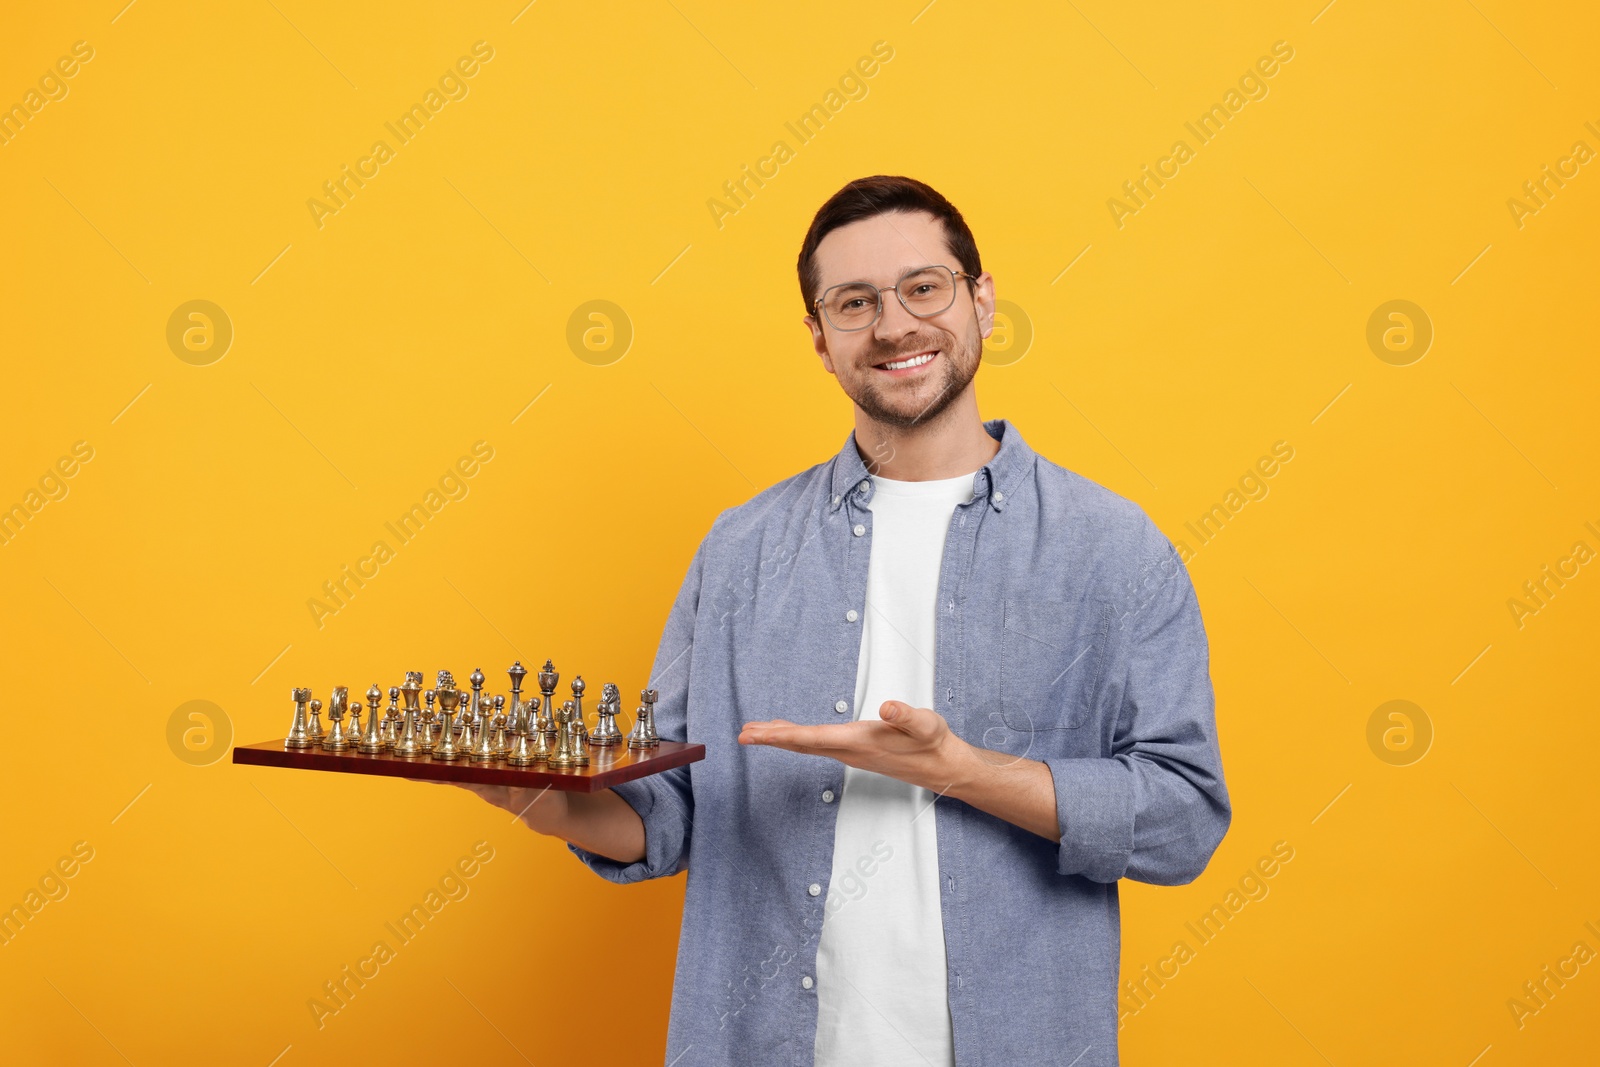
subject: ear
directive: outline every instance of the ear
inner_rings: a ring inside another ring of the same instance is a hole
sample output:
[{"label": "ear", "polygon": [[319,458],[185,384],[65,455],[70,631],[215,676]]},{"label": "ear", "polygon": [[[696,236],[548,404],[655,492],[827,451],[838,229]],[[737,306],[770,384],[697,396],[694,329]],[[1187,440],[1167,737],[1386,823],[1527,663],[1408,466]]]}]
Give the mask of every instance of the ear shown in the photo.
[{"label": "ear", "polygon": [[807,326],[811,334],[812,342],[815,352],[820,358],[824,368],[829,374],[837,374],[827,347],[824,332],[818,320],[814,316],[808,315],[802,318],[802,323]]},{"label": "ear", "polygon": [[981,338],[987,339],[991,336],[994,326],[995,303],[994,282],[992,274],[986,271],[976,281],[973,296],[974,305]]}]

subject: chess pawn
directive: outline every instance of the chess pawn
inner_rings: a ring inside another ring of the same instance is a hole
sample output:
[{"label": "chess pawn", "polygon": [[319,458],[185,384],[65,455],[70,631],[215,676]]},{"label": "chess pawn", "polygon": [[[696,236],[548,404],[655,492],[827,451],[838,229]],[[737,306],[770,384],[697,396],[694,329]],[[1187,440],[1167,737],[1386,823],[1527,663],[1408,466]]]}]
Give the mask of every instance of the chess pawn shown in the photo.
[{"label": "chess pawn", "polygon": [[561,745],[565,744],[566,758],[564,762],[558,762],[555,754],[551,757],[550,764],[554,766],[579,767],[588,765],[590,761],[584,741],[584,735],[579,733],[581,723],[578,718],[578,710],[575,701],[565,701],[558,716],[558,744],[557,755],[561,750]]},{"label": "chess pawn", "polygon": [[493,745],[497,758],[504,758],[510,750],[510,719],[505,710],[505,699],[503,695],[496,695],[493,699],[493,729],[492,733]]},{"label": "chess pawn", "polygon": [[599,747],[613,747],[621,741],[621,735],[616,725],[616,717],[620,712],[620,700],[618,687],[613,683],[606,683],[603,687],[602,698],[597,710],[598,716],[597,726],[593,734],[588,740],[588,744]]},{"label": "chess pawn", "polygon": [[537,676],[542,695],[542,705],[545,715],[539,720],[541,730],[546,734],[548,741],[553,742],[557,740],[556,706],[553,699],[560,676],[548,658]]},{"label": "chess pawn", "polygon": [[348,728],[345,732],[345,738],[348,748],[354,749],[360,740],[362,732],[361,714],[364,706],[359,702],[353,702],[350,707],[350,723]]},{"label": "chess pawn", "polygon": [[474,716],[475,726],[482,709],[481,693],[485,679],[481,669],[477,669],[468,677],[472,692],[470,706]]},{"label": "chess pawn", "polygon": [[419,720],[418,728],[419,734],[419,746],[424,753],[430,753],[435,749],[434,729],[435,721],[434,704],[436,696],[436,691],[431,689],[424,694],[426,707]]},{"label": "chess pawn", "polygon": [[432,757],[437,760],[452,761],[461,758],[465,753],[463,747],[458,744],[454,735],[454,715],[462,695],[453,686],[449,688],[441,688],[437,692],[441,721],[441,728],[439,737],[433,748]]},{"label": "chess pawn", "polygon": [[492,763],[500,754],[496,747],[494,724],[492,714],[486,704],[479,711],[471,745],[468,751],[469,759],[476,763]]},{"label": "chess pawn", "polygon": [[574,765],[574,758],[569,744],[571,735],[568,726],[572,711],[572,703],[567,700],[555,714],[554,718],[557,724],[557,739],[555,748],[548,759],[548,766],[553,767],[568,767]]},{"label": "chess pawn", "polygon": [[553,747],[549,736],[543,727],[544,723],[554,721],[544,712],[541,698],[533,697],[528,701],[529,734],[534,762],[548,762],[553,752]]},{"label": "chess pawn", "polygon": [[537,723],[537,712],[540,706],[540,698],[531,697],[524,707],[529,727],[518,733],[506,757],[508,763],[514,766],[524,767],[549,760],[550,752],[548,742],[543,733],[535,728]]},{"label": "chess pawn", "polygon": [[571,688],[573,695],[574,715],[572,727],[577,744],[586,745],[588,738],[588,733],[583,711],[583,695],[586,687],[581,675],[577,675],[571,683]]},{"label": "chess pawn", "polygon": [[386,711],[381,734],[384,750],[392,749],[394,742],[398,739],[401,716],[398,707],[400,696],[400,689],[396,687],[390,687],[389,694],[390,705]]},{"label": "chess pawn", "polygon": [[637,710],[635,724],[628,738],[628,748],[633,749],[655,748],[659,746],[659,737],[656,730],[654,718],[654,705],[658,695],[657,690],[646,689],[641,692],[642,703]]},{"label": "chess pawn", "polygon": [[[384,750],[383,721],[378,704],[381,699],[381,690],[375,685],[366,692],[369,699],[367,721],[355,741],[355,750],[367,754],[379,754]],[[373,699],[375,693],[379,699]]]},{"label": "chess pawn", "polygon": [[309,702],[311,716],[308,727],[308,735],[312,741],[314,746],[320,746],[326,735],[321,722],[320,715],[322,707],[322,702],[316,698]]},{"label": "chess pawn", "polygon": [[577,702],[567,702],[572,704],[568,728],[570,732],[569,747],[573,761],[573,766],[587,766],[590,760],[587,750],[587,732]]},{"label": "chess pawn", "polygon": [[[343,721],[345,710],[343,704],[337,701],[331,701],[329,713],[331,726],[321,746],[328,751],[343,751],[351,747],[345,736]],[[358,702],[355,707],[360,707]]]},{"label": "chess pawn", "polygon": [[310,736],[307,715],[307,704],[311,698],[310,688],[297,687],[292,690],[292,698],[296,705],[293,722],[284,742],[286,748],[295,749],[312,747],[312,741]]},{"label": "chess pawn", "polygon": [[[374,682],[365,693],[366,700],[364,705],[369,721],[377,717],[381,710],[382,690]],[[359,721],[359,717],[353,714],[350,728],[347,732],[347,738],[353,747],[358,748],[361,741],[365,736],[365,729]]]}]

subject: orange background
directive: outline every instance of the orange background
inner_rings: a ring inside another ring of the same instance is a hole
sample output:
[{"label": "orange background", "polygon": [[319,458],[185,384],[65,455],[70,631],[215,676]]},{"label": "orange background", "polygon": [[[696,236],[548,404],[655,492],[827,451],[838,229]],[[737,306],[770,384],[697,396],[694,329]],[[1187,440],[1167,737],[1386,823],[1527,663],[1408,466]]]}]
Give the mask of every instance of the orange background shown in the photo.
[{"label": "orange background", "polygon": [[[1126,1063],[1551,1065],[1593,1058],[1600,977],[1584,964],[1535,1012],[1522,986],[1600,938],[1591,752],[1599,577],[1585,564],[1520,624],[1507,602],[1600,528],[1594,445],[1593,291],[1600,180],[1591,161],[1531,215],[1507,204],[1580,142],[1600,150],[1595,14],[1581,6],[1503,3],[1157,5],[821,4],[802,9],[678,0],[666,4],[226,5],[113,0],[16,8],[0,36],[0,104],[21,103],[78,40],[94,50],[0,146],[4,381],[0,505],[28,513],[0,550],[11,746],[0,904],[20,902],[79,841],[94,853],[0,952],[0,1032],[17,1062],[300,1064],[467,1057],[483,1063],[660,1062],[683,883],[616,888],[464,791],[231,765],[225,746],[283,736],[292,686],[397,685],[404,670],[501,673],[516,658],[638,691],[691,552],[718,511],[835,452],[850,428],[848,403],[808,350],[793,263],[811,214],[851,177],[898,172],[928,180],[966,213],[1008,313],[978,380],[983,415],[1010,418],[1038,451],[1138,502],[1186,548],[1208,630],[1234,824],[1205,875],[1184,888],[1124,884],[1124,977],[1191,949],[1175,976],[1123,1002]],[[435,919],[319,1030],[308,1004],[480,840],[494,853]],[[494,455],[334,614],[307,607],[481,440]],[[307,207],[480,40],[493,52],[335,214]],[[1185,531],[1282,440],[1294,454],[1205,546]],[[1281,41],[1293,52],[1209,144],[1185,130]],[[1186,930],[1279,843],[1294,853],[1204,946]],[[1428,349],[1368,347],[1368,318],[1389,300],[1410,300],[1433,327]],[[226,352],[168,345],[168,319],[193,299],[219,307],[234,335]],[[1193,156],[1130,216],[1107,205],[1182,138]],[[788,129],[882,41],[893,56],[843,88],[822,130],[803,144]],[[781,139],[791,152],[732,214],[707,206]],[[617,306],[573,345],[568,320],[593,299]],[[199,699],[219,710],[186,741],[178,708]],[[47,475],[81,440],[93,455],[58,482]],[[1408,720],[1368,721],[1391,699],[1416,705]]]}]

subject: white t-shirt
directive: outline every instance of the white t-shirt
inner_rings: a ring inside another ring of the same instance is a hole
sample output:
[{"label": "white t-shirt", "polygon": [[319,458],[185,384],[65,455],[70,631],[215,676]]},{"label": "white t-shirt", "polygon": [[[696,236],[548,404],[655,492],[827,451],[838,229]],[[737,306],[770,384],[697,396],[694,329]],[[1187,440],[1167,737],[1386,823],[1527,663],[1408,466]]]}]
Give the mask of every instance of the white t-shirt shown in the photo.
[{"label": "white t-shirt", "polygon": [[[836,825],[832,871],[817,959],[818,1024],[815,1045],[815,1067],[945,1067],[954,1063],[939,885],[933,791],[846,766]],[[867,600],[861,609],[862,638],[855,704],[857,719],[878,719],[881,703],[892,698],[920,708],[933,708],[937,585],[953,508],[973,497],[974,474],[915,483],[874,477],[872,548],[868,571]]]}]

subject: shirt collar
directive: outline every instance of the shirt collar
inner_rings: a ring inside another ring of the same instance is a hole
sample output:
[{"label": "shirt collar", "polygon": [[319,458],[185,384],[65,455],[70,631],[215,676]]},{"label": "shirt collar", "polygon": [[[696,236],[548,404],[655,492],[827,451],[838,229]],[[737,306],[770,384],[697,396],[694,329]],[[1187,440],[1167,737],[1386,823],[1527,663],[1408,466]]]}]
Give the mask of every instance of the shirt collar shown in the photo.
[{"label": "shirt collar", "polygon": [[[1002,511],[1017,491],[1034,455],[1015,427],[1003,418],[984,422],[983,427],[1001,446],[994,457],[974,474],[973,498],[983,497],[996,512]],[[864,504],[871,500],[875,487],[858,450],[852,428],[834,462],[831,481],[830,510],[837,510],[852,493],[857,503]]]}]

